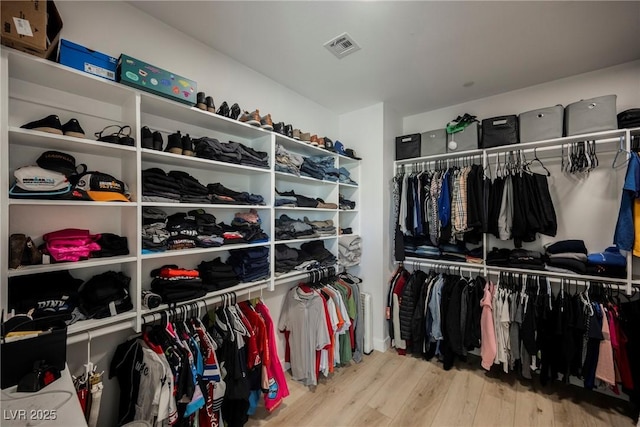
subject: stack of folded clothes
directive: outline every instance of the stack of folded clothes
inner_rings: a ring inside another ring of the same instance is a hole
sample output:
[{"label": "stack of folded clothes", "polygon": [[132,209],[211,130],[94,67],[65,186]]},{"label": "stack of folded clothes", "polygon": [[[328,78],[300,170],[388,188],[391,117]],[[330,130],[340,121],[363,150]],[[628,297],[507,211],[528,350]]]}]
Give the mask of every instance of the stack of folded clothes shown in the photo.
[{"label": "stack of folded clothes", "polygon": [[227,143],[223,143],[214,138],[204,137],[193,141],[195,148],[195,153],[197,157],[224,162],[264,168],[269,168],[267,152],[257,151],[241,143],[230,141]]},{"label": "stack of folded clothes", "polygon": [[292,248],[286,245],[276,245],[275,260],[275,269],[276,273],[281,274],[296,270],[304,271],[310,269],[335,265],[336,261],[336,257],[325,248],[322,241],[315,241],[313,242],[307,242],[301,245],[301,249]]},{"label": "stack of folded clothes", "polygon": [[232,266],[221,261],[220,256],[210,261],[202,261],[198,266],[198,270],[204,286],[206,287],[208,292],[229,288],[239,283],[239,279]]},{"label": "stack of folded clothes", "polygon": [[184,212],[178,212],[167,217],[167,224],[166,228],[170,235],[167,241],[167,249],[171,250],[192,249],[198,247],[198,227],[194,216],[189,215]]},{"label": "stack of folded clothes", "polygon": [[536,251],[532,251],[523,249],[513,249],[509,256],[509,267],[515,268],[535,270],[544,270],[545,266],[543,258],[541,253]]},{"label": "stack of folded clothes", "polygon": [[441,255],[441,250],[437,247],[433,246],[428,238],[415,237],[407,235],[403,236],[405,256],[412,257],[439,259]]},{"label": "stack of folded clothes", "polygon": [[323,220],[309,220],[305,215],[304,222],[312,226],[312,229],[315,234],[322,237],[332,236],[336,236],[336,227],[331,219]]},{"label": "stack of folded clothes", "polygon": [[558,272],[571,273],[587,274],[587,249],[583,240],[565,240],[545,245],[545,252],[547,260],[545,270]]},{"label": "stack of folded clothes", "polygon": [[306,242],[301,245],[301,257],[307,261],[314,261],[318,262],[320,267],[326,267],[335,265],[338,259],[328,250],[324,246],[323,242],[316,240],[317,241]]},{"label": "stack of folded clothes", "polygon": [[265,205],[263,196],[249,193],[247,192],[240,192],[230,189],[219,183],[207,184],[207,191],[209,195],[211,203],[216,204],[228,204],[251,205]]},{"label": "stack of folded clothes", "polygon": [[179,203],[181,198],[181,186],[176,180],[176,179],[168,175],[161,168],[151,168],[142,171],[142,201],[151,202],[170,202]]},{"label": "stack of folded clothes", "polygon": [[487,255],[486,264],[490,266],[509,267],[509,262],[511,250],[507,248],[498,248],[494,247]]},{"label": "stack of folded clothes", "polygon": [[150,274],[153,279],[151,283],[151,290],[155,293],[161,296],[163,303],[176,303],[202,297],[206,295],[207,291],[200,278],[198,270],[181,269],[176,265],[166,265],[156,269],[152,270]]},{"label": "stack of folded clothes", "polygon": [[182,171],[169,171],[168,176],[176,180],[180,187],[179,194],[180,192],[180,202],[185,203],[210,203],[210,200],[208,196],[208,189],[195,178],[191,176],[187,173]]},{"label": "stack of folded clothes", "polygon": [[339,239],[339,261],[340,265],[345,266],[352,266],[356,265],[360,263],[362,251],[361,243],[361,238],[358,236],[347,236]]},{"label": "stack of folded clothes", "polygon": [[441,254],[440,259],[449,261],[462,262],[466,262],[466,255],[467,251],[464,244],[441,244],[440,246]]},{"label": "stack of folded clothes", "polygon": [[252,209],[248,212],[236,212],[233,220],[232,220],[231,225],[235,230],[241,234],[244,240],[251,243],[268,242],[269,239],[267,234],[261,229],[261,219],[256,209]]},{"label": "stack of folded clothes", "polygon": [[357,185],[357,183],[351,179],[350,174],[350,173],[346,168],[342,167],[340,167],[338,171],[339,175],[338,179],[340,183],[344,183],[348,184]]},{"label": "stack of folded clothes", "polygon": [[300,168],[304,161],[303,156],[290,152],[281,145],[276,143],[276,150],[275,154],[276,158],[275,169],[277,171],[284,172],[300,176]]},{"label": "stack of folded clothes", "polygon": [[321,180],[326,180],[335,182],[339,180],[340,176],[339,170],[335,168],[335,158],[332,156],[317,155],[304,158],[304,160],[300,168],[300,174],[306,176]]},{"label": "stack of folded clothes", "polygon": [[250,248],[231,250],[227,263],[232,266],[234,271],[241,282],[250,282],[268,278],[270,276],[269,261],[269,248],[265,247]]},{"label": "stack of folded clothes", "polygon": [[151,207],[144,207],[142,213],[142,243],[143,253],[150,251],[164,251],[167,247],[167,241],[170,235],[166,228],[167,220],[167,216],[165,212],[160,209]]},{"label": "stack of folded clothes", "polygon": [[356,205],[357,204],[353,201],[346,199],[341,193],[339,196],[339,208],[342,210],[351,210],[355,209]]},{"label": "stack of folded clothes", "polygon": [[603,252],[597,253],[592,253],[587,256],[587,274],[596,275],[609,277],[622,278],[626,277],[627,273],[626,268],[626,257],[621,253],[617,247],[613,246],[606,248]]},{"label": "stack of folded clothes", "polygon": [[314,198],[302,195],[296,194],[293,190],[289,191],[281,192],[275,189],[277,195],[275,201],[274,205],[282,207],[300,207],[326,209],[337,209],[338,205],[334,203],[327,203],[323,200],[319,198]]},{"label": "stack of folded clothes", "polygon": [[295,248],[291,248],[285,244],[280,244],[275,246],[275,273],[285,273],[290,271],[300,264],[299,257],[299,250]]},{"label": "stack of folded clothes", "polygon": [[216,219],[214,215],[208,213],[202,209],[188,211],[188,215],[194,218],[196,224],[198,245],[200,247],[218,247],[224,244],[224,238],[222,237],[223,231],[221,226],[216,223]]},{"label": "stack of folded clothes", "polygon": [[283,213],[280,217],[275,220],[275,236],[276,240],[289,240],[293,239],[319,237],[314,233],[312,225],[306,223],[298,219],[293,219]]}]

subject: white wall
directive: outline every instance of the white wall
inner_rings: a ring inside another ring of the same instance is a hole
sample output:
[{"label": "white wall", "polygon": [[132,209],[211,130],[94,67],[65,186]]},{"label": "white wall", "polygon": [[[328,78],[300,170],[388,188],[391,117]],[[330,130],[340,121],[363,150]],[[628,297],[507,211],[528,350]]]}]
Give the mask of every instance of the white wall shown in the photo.
[{"label": "white wall", "polygon": [[619,112],[631,108],[637,108],[640,104],[640,60],[629,63],[521,89],[444,108],[403,118],[403,134],[418,133],[434,129],[444,128],[448,122],[462,114],[467,113],[477,116],[479,120],[496,116],[521,113],[526,111],[558,104],[566,105],[579,100],[610,94],[617,94],[617,108]]},{"label": "white wall", "polygon": [[393,268],[388,230],[390,225],[390,182],[392,174],[393,154],[393,138],[401,129],[401,117],[382,102],[372,106],[342,115],[339,119],[339,128],[340,140],[347,146],[355,149],[359,157],[364,158],[361,165],[360,192],[360,220],[363,243],[363,254],[360,270],[363,281],[363,291],[372,294],[374,349],[384,351],[388,346],[386,324],[383,315],[386,302],[386,286]]},{"label": "white wall", "polygon": [[57,6],[64,23],[61,37],[118,58],[121,52],[196,81],[199,89],[214,98],[216,109],[225,99],[230,106],[236,101],[243,110],[252,111],[258,107],[262,115],[271,113],[274,121],[283,121],[313,134],[332,136],[337,132],[337,115],[323,107],[209,47],[172,28],[126,3],[119,1],[56,1]]}]

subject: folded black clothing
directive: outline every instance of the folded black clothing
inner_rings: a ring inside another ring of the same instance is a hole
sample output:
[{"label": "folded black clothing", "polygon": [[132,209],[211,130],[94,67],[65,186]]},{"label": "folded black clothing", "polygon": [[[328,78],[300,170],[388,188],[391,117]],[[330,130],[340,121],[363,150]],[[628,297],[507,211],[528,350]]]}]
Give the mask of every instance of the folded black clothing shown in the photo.
[{"label": "folded black clothing", "polygon": [[174,178],[166,174],[166,172],[159,168],[149,168],[141,172],[142,181],[143,185],[148,184],[158,185],[167,189],[172,189],[178,191],[180,190],[180,183]]},{"label": "folded black clothing", "polygon": [[206,194],[208,189],[203,185],[195,178],[187,173],[183,171],[179,171],[173,170],[168,173],[168,176],[173,178],[180,184],[181,188],[189,190],[193,192],[203,193]]},{"label": "folded black clothing", "polygon": [[567,252],[578,253],[582,253],[587,254],[588,252],[583,240],[562,240],[546,246],[545,247],[546,252],[552,254],[557,254]]},{"label": "folded black clothing", "polygon": [[226,200],[225,197],[228,197],[234,200],[240,204],[253,204],[257,205],[264,204],[264,198],[260,195],[253,194],[248,192],[241,192],[230,189],[226,187],[220,183],[211,183],[207,185],[207,190],[210,195],[215,196],[222,201]]},{"label": "folded black clothing", "polygon": [[499,249],[494,247],[487,255],[486,264],[488,265],[508,267],[509,264],[510,250],[505,248]]},{"label": "folded black clothing", "polygon": [[587,265],[585,262],[579,261],[575,259],[569,258],[554,258],[548,260],[547,264],[554,267],[567,269],[568,270],[583,274],[585,274],[587,270]]},{"label": "folded black clothing", "polygon": [[127,255],[129,254],[128,242],[127,237],[118,235],[111,233],[101,233],[99,239],[95,242],[102,248],[98,251],[91,252],[91,257],[107,257]]},{"label": "folded black clothing", "polygon": [[290,260],[297,260],[299,256],[299,251],[296,249],[283,244],[275,246],[275,259],[276,263],[283,261]]},{"label": "folded black clothing", "polygon": [[9,311],[13,309],[18,313],[25,313],[34,308],[34,317],[40,317],[50,314],[71,314],[78,304],[78,289],[84,280],[74,278],[68,270],[58,271],[12,277],[8,278],[8,293],[7,298]]},{"label": "folded black clothing", "polygon": [[607,277],[620,278],[624,278],[627,276],[627,272],[626,267],[612,266],[599,265],[595,265],[587,264],[587,274],[590,275]]},{"label": "folded black clothing", "polygon": [[236,284],[240,282],[237,275],[234,271],[232,266],[221,261],[220,256],[211,261],[202,261],[198,266],[198,270],[201,278],[204,284],[218,286],[222,281],[226,284]]},{"label": "folded black clothing", "polygon": [[194,196],[186,195],[182,194],[180,198],[180,202],[183,203],[207,204],[211,202],[210,198],[207,196]]},{"label": "folded black clothing", "polygon": [[113,310],[117,313],[122,313],[131,310],[133,307],[129,292],[129,287],[131,278],[125,275],[121,272],[109,271],[94,276],[78,288],[79,306],[83,314],[89,318],[104,318],[113,315]]},{"label": "folded black clothing", "polygon": [[197,298],[204,296],[207,292],[200,278],[186,279],[170,279],[154,278],[151,283],[151,290],[155,293],[161,296],[164,303],[175,303]]},{"label": "folded black clothing", "polygon": [[185,233],[191,235],[196,236],[198,228],[196,220],[194,216],[191,216],[184,212],[178,212],[167,217],[166,229],[171,233],[176,232],[181,233]]},{"label": "folded black clothing", "polygon": [[534,270],[541,270],[539,271],[545,270],[545,265],[544,263],[540,264],[522,263],[514,262],[509,264],[510,269],[511,268],[525,269]]}]

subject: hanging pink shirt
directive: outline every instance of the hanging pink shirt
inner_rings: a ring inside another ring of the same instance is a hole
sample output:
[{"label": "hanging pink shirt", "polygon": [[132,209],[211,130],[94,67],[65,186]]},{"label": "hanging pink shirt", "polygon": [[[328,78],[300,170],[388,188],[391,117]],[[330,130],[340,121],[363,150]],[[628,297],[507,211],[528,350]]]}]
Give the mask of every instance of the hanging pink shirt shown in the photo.
[{"label": "hanging pink shirt", "polygon": [[492,312],[493,310],[492,302],[495,291],[495,285],[491,282],[487,282],[484,289],[484,295],[480,303],[482,308],[481,321],[481,356],[482,360],[481,364],[484,369],[489,370],[493,364],[497,350],[496,335]]}]

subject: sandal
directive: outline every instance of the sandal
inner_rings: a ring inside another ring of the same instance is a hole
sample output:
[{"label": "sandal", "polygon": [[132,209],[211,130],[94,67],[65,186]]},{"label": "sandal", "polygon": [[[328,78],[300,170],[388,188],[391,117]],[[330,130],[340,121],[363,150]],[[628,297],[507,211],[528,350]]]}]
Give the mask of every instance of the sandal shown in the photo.
[{"label": "sandal", "polygon": [[[128,125],[123,126],[113,125],[109,125],[101,131],[94,134],[97,138],[98,141],[106,142],[116,144],[130,146],[134,146],[134,139],[130,135],[131,131],[131,127]],[[110,131],[112,132],[106,135]]]}]

